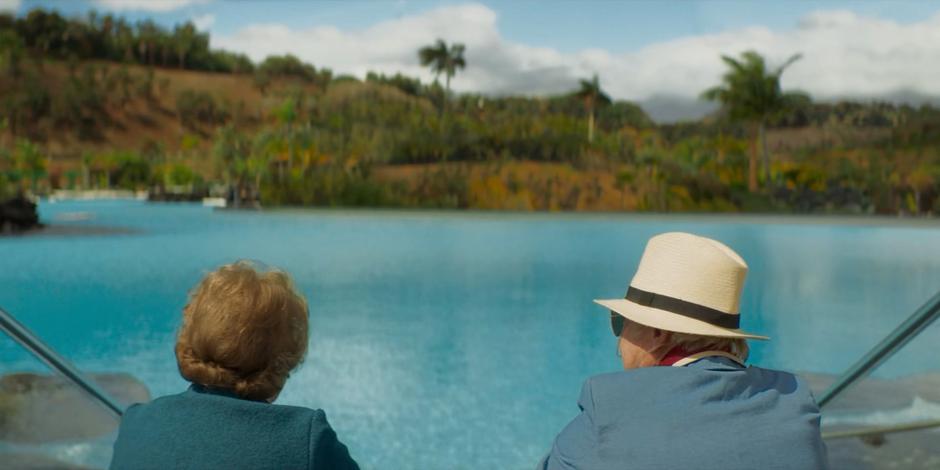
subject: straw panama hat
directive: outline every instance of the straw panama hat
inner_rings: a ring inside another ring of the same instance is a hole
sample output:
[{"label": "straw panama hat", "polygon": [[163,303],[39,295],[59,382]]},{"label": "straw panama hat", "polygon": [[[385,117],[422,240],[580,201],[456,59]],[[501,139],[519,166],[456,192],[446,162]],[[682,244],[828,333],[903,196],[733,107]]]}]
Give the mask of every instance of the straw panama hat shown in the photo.
[{"label": "straw panama hat", "polygon": [[739,325],[740,298],[748,268],[743,259],[729,247],[715,240],[687,233],[673,232],[654,236],[648,242],[635,275],[629,285],[626,298],[593,301],[634,322],[663,330],[704,336],[742,338],[765,340],[770,338],[740,330]]}]

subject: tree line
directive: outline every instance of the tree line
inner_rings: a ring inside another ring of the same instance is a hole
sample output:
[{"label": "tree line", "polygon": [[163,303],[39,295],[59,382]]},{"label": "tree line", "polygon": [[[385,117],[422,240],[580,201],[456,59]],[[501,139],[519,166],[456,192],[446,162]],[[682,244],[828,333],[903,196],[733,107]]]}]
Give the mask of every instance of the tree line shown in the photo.
[{"label": "tree line", "polygon": [[36,8],[19,18],[9,13],[0,14],[0,40],[11,43],[36,55],[64,60],[73,58],[80,60],[98,59],[145,65],[220,72],[243,73],[254,71],[254,64],[246,55],[227,51],[210,49],[208,33],[200,32],[192,22],[186,22],[169,29],[149,19],[142,20],[132,24],[122,17],[90,11],[85,17],[64,17],[57,12]]}]

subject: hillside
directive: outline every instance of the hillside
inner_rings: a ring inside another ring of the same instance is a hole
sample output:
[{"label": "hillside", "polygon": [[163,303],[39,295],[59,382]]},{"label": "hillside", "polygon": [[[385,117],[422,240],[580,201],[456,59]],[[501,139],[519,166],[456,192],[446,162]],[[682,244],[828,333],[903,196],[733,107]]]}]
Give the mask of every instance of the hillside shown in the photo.
[{"label": "hillside", "polygon": [[[634,103],[609,99],[595,78],[573,83],[571,93],[540,97],[498,97],[452,93],[438,82],[428,84],[411,77],[370,74],[364,79],[336,75],[289,55],[269,57],[257,65],[239,54],[208,49],[208,36],[187,23],[170,31],[145,22],[132,27],[120,18],[65,18],[38,9],[21,18],[0,15],[0,197],[23,191],[41,194],[60,188],[120,188],[258,197],[267,205],[421,207],[538,210],[737,211],[773,211],[931,214],[940,190],[940,111],[930,107],[914,108],[883,103],[813,103],[809,97],[772,88],[761,113],[744,119],[734,112],[734,96],[749,89],[723,90],[724,110],[697,122],[657,125]],[[740,59],[758,70],[764,70],[763,57],[747,52]],[[789,94],[793,105],[767,108]],[[446,42],[428,54],[450,54]]]},{"label": "hillside", "polygon": [[[248,132],[255,130],[281,93],[281,87],[272,84],[265,94],[254,85],[252,75],[218,73],[160,68],[136,65],[122,65],[104,61],[92,61],[69,65],[59,61],[44,61],[35,71],[16,78],[17,84],[5,89],[15,92],[26,81],[47,94],[45,111],[39,118],[26,121],[18,133],[42,143],[50,157],[77,157],[86,152],[103,152],[115,149],[139,150],[149,142],[158,142],[170,152],[178,151],[186,136],[207,137],[213,132],[208,126],[214,123],[211,115],[202,115],[196,124],[188,127],[183,124],[179,98],[182,93],[189,92],[210,97],[226,117],[218,122],[234,120]],[[78,117],[69,119],[59,115],[74,110],[75,105],[84,105],[87,109],[78,109]],[[9,140],[13,138],[14,131],[9,124],[3,135]],[[80,121],[81,115],[95,119],[86,124]],[[312,92],[315,86],[299,87],[306,92]]]},{"label": "hillside", "polygon": [[[15,152],[16,142],[29,138],[49,160],[43,171],[49,179],[37,188],[119,186],[145,188],[153,184],[185,184],[232,179],[238,171],[219,161],[226,145],[242,146],[241,155],[230,156],[230,164],[241,158],[241,177],[262,187],[266,178],[283,183],[289,159],[331,183],[291,182],[262,190],[269,203],[449,207],[530,210],[773,210],[774,203],[761,196],[751,197],[743,189],[746,157],[754,149],[744,130],[712,121],[657,127],[642,121],[615,129],[601,119],[599,141],[585,147],[583,117],[577,114],[577,103],[553,113],[551,100],[495,99],[467,96],[452,101],[445,115],[432,96],[414,96],[389,83],[334,80],[327,88],[289,78],[271,80],[262,91],[253,75],[155,68],[98,61],[73,64],[45,60],[29,83],[47,92],[47,113],[0,134],[3,145]],[[803,210],[826,206],[828,166],[816,160],[813,168],[801,168],[812,155],[869,152],[892,141],[899,126],[861,125],[848,121],[775,128],[768,133],[768,145],[780,173],[792,173],[786,187],[793,190],[806,186],[817,194],[796,196]],[[81,85],[101,104],[66,120],[58,116]],[[138,157],[152,168],[139,178],[122,181],[119,159]],[[855,210],[864,209],[866,194],[840,195]],[[491,136],[466,136],[467,131],[504,134],[501,143]],[[312,186],[345,187],[328,195]],[[258,150],[266,152],[263,163],[249,161]],[[915,211],[903,198],[895,207]],[[468,152],[465,144],[489,147]],[[441,126],[453,127],[443,136]]]}]

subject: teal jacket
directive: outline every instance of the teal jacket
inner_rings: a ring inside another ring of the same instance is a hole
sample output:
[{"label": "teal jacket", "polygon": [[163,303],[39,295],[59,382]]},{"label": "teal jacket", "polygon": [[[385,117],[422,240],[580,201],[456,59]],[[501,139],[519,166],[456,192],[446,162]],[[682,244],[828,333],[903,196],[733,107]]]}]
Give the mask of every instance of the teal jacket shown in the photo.
[{"label": "teal jacket", "polygon": [[828,469],[826,450],[820,435],[820,416],[818,408],[806,384],[792,374],[755,367],[744,367],[724,357],[707,357],[684,367],[650,367],[595,376],[585,381],[579,402],[581,413],[558,435],[550,452],[539,465],[540,470],[714,469],[729,470],[775,470]]},{"label": "teal jacket", "polygon": [[268,469],[357,470],[358,466],[329,424],[323,411],[240,399],[232,395],[194,385],[183,393],[159,398],[147,404],[137,404],[127,409],[121,421],[110,469]]}]

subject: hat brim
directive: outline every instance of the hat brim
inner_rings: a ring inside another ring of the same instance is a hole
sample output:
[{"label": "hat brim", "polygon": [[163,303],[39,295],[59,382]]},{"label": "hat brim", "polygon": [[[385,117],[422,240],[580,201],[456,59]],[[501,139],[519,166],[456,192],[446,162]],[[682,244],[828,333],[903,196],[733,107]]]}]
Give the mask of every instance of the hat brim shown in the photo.
[{"label": "hat brim", "polygon": [[637,304],[625,299],[601,299],[594,302],[630,320],[643,325],[663,330],[681,333],[715,337],[739,338],[761,340],[770,340],[767,336],[754,334],[737,329],[730,329],[717,326],[698,320],[663,310]]}]

